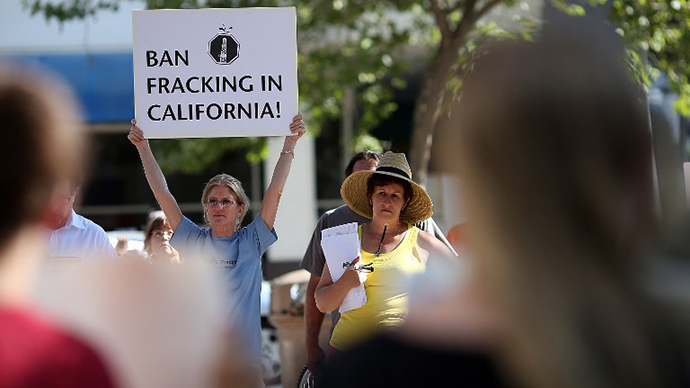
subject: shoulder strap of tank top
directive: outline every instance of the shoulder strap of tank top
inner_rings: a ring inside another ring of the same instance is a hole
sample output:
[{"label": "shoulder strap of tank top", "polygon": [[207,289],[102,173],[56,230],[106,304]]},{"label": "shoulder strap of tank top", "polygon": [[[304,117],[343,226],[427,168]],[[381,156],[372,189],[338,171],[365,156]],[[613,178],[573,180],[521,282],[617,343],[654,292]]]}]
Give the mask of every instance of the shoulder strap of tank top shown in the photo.
[{"label": "shoulder strap of tank top", "polygon": [[409,237],[410,241],[409,241],[414,247],[417,243],[417,239],[419,234],[420,229],[413,225],[410,225],[408,232]]}]

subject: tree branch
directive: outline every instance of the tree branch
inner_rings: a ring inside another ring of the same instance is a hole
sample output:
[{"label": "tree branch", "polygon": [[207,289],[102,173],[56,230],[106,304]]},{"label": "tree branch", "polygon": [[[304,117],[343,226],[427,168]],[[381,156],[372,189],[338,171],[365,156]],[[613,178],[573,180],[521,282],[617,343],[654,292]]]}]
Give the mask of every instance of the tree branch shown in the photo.
[{"label": "tree branch", "polygon": [[476,10],[477,0],[468,0],[462,18],[453,34],[453,44],[456,44],[464,42],[466,34],[473,29],[476,22],[490,10],[505,0],[490,0],[482,7]]},{"label": "tree branch", "polygon": [[467,0],[463,8],[462,18],[454,31],[452,40],[455,42],[464,40],[464,35],[470,30],[467,28],[473,26],[475,18],[475,12],[474,8],[478,0]]},{"label": "tree branch", "polygon": [[477,1],[478,0],[466,0],[466,1],[463,8],[463,19],[465,19],[466,15],[473,13],[475,5],[476,5]]},{"label": "tree branch", "polygon": [[448,24],[445,12],[441,8],[438,0],[429,0],[432,12],[441,32],[442,40],[442,45],[446,45],[449,44],[452,37]]},{"label": "tree branch", "polygon": [[504,1],[502,0],[492,0],[488,2],[481,8],[476,12],[476,20],[478,20],[482,17],[489,11],[496,6],[502,2]]}]

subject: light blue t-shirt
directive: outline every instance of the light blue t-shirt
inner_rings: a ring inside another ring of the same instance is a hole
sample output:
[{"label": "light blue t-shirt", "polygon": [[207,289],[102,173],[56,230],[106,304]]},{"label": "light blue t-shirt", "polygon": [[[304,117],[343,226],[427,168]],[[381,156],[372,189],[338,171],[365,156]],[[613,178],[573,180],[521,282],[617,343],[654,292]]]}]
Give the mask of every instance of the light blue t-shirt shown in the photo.
[{"label": "light blue t-shirt", "polygon": [[226,287],[227,300],[231,321],[235,327],[241,331],[242,338],[255,360],[260,360],[261,354],[261,336],[260,295],[262,277],[261,262],[261,255],[278,239],[274,229],[270,231],[259,214],[251,223],[236,233],[232,237],[222,238],[214,237],[209,229],[201,228],[184,216],[171,240],[171,245],[180,252],[182,258],[188,260],[198,258],[214,263],[222,272],[222,278]]}]

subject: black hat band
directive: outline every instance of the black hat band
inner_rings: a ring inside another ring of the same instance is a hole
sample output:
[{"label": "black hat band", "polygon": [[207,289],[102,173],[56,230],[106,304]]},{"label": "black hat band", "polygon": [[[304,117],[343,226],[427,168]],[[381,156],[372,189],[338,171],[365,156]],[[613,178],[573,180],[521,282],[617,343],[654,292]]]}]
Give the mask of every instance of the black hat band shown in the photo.
[{"label": "black hat band", "polygon": [[403,176],[407,178],[409,180],[411,179],[410,175],[403,170],[399,169],[395,167],[379,167],[375,170],[378,172],[388,172]]}]

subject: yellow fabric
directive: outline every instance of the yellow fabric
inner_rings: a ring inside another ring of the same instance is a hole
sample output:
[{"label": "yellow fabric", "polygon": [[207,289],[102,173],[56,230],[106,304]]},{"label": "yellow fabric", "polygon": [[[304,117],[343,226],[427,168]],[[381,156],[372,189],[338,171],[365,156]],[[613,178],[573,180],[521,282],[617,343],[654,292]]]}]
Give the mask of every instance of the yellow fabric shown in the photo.
[{"label": "yellow fabric", "polygon": [[[403,322],[407,312],[407,291],[406,286],[411,275],[425,271],[425,263],[421,258],[417,248],[418,227],[410,226],[400,244],[392,251],[377,257],[372,253],[366,252],[360,248],[360,263],[364,264],[371,263],[374,269],[368,276],[364,284],[367,297],[367,304],[357,309],[348,311],[342,314],[333,332],[330,343],[335,349],[343,350],[370,337],[382,329],[399,325]],[[359,232],[361,242],[362,229],[360,225]]]}]

